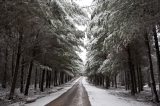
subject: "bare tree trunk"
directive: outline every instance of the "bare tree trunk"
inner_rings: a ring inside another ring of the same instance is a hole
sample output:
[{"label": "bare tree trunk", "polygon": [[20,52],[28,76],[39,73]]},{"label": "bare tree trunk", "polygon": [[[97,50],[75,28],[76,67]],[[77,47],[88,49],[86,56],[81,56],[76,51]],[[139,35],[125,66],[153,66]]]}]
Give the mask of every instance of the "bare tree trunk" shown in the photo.
[{"label": "bare tree trunk", "polygon": [[137,93],[137,81],[136,78],[137,80],[136,74],[135,70],[136,72],[136,70],[133,64],[133,72],[134,84],[134,92]]},{"label": "bare tree trunk", "polygon": [[50,71],[46,70],[46,88],[50,87],[49,86],[49,72]]},{"label": "bare tree trunk", "polygon": [[136,68],[137,70],[137,76],[138,88],[138,92],[142,91],[141,90],[141,81],[139,80],[141,80],[140,76],[141,78],[140,73],[139,66],[138,64]]},{"label": "bare tree trunk", "polygon": [[33,65],[34,61],[34,58],[36,54],[36,51],[35,51],[37,44],[36,46],[36,41],[39,35],[39,32],[38,32],[35,37],[33,47],[32,54],[32,58],[30,62],[28,75],[27,80],[25,91],[25,95],[28,95],[28,91],[29,89],[30,83],[32,72]]},{"label": "bare tree trunk", "polygon": [[139,71],[140,81],[140,86],[141,86],[140,90],[143,91],[143,79],[141,67],[139,67]]},{"label": "bare tree trunk", "polygon": [[65,84],[67,81],[67,76],[65,72],[64,76]]},{"label": "bare tree trunk", "polygon": [[137,72],[137,76],[138,88],[138,92],[142,91],[141,90],[140,77],[139,71],[139,67],[138,64],[136,68]]},{"label": "bare tree trunk", "polygon": [[6,82],[7,76],[7,71],[8,57],[8,47],[6,47],[5,54],[5,62],[4,67],[5,65],[4,69],[3,78],[2,84],[2,88],[6,88],[6,84],[7,80]]},{"label": "bare tree trunk", "polygon": [[136,91],[135,93],[135,85],[134,80],[135,82],[134,78],[134,74],[133,76],[134,72],[133,74],[134,68],[134,67],[132,63],[131,54],[130,48],[129,44],[127,48],[128,56],[128,63],[130,71],[131,81],[131,94],[134,95],[135,95]]},{"label": "bare tree trunk", "polygon": [[57,75],[58,85],[61,85],[60,78],[60,72],[58,70]]},{"label": "bare tree trunk", "polygon": [[52,78],[51,79],[52,75],[51,71],[49,71],[49,80],[48,85],[49,89],[51,86],[51,82]]},{"label": "bare tree trunk", "polygon": [[12,99],[13,97],[16,85],[18,72],[19,68],[20,61],[21,53],[21,47],[23,36],[22,38],[22,33],[19,34],[18,47],[17,56],[15,69],[14,74],[12,81],[11,89],[10,92],[9,99]]},{"label": "bare tree trunk", "polygon": [[98,75],[95,75],[95,85],[98,85]]},{"label": "bare tree trunk", "polygon": [[29,66],[29,70],[28,74],[27,79],[25,90],[25,91],[24,95],[28,95],[28,91],[29,89],[31,76],[32,72],[33,64],[33,59],[32,59]]},{"label": "bare tree trunk", "polygon": [[5,52],[5,63],[4,67],[5,65],[4,69],[3,78],[2,84],[2,88],[6,88],[7,78],[7,72],[8,58],[8,47],[7,45]]},{"label": "bare tree trunk", "polygon": [[64,84],[64,72],[61,72],[60,77],[61,75],[61,84]]},{"label": "bare tree trunk", "polygon": [[12,78],[14,74],[15,62],[15,52],[13,47],[12,56]]},{"label": "bare tree trunk", "polygon": [[104,74],[102,77],[102,81],[103,87],[105,86],[104,83]]},{"label": "bare tree trunk", "polygon": [[115,88],[117,88],[117,75],[115,74],[114,78]]},{"label": "bare tree trunk", "polygon": [[39,71],[39,90],[41,87],[41,83],[42,75],[42,71]]},{"label": "bare tree trunk", "polygon": [[151,89],[153,92],[154,98],[156,102],[159,102],[159,98],[157,93],[155,81],[154,77],[153,66],[151,54],[150,44],[149,43],[148,34],[146,34],[144,35],[145,39],[146,46],[148,50],[148,52],[147,50],[149,62],[150,68],[151,84]]},{"label": "bare tree trunk", "polygon": [[37,68],[36,66],[35,76],[35,80],[34,87],[36,91],[37,88],[37,83],[38,75]]},{"label": "bare tree trunk", "polygon": [[45,73],[45,68],[42,72],[41,83],[40,91],[43,92],[44,91],[44,87],[43,89],[44,85],[44,81]]},{"label": "bare tree trunk", "polygon": [[137,63],[137,74],[138,86],[138,92],[143,91],[143,80],[142,75],[141,68]]},{"label": "bare tree trunk", "polygon": [[[147,74],[147,83],[150,88],[151,86],[151,78],[150,74]],[[147,73],[150,73],[150,69],[149,70],[148,68]]]},{"label": "bare tree trunk", "polygon": [[125,84],[126,88],[125,86],[126,90],[129,90],[130,85],[129,81],[130,83],[130,76],[128,70],[126,70],[125,73]]},{"label": "bare tree trunk", "polygon": [[156,27],[153,28],[153,34],[155,43],[156,53],[157,59],[158,71],[157,69],[158,73],[158,77],[159,87],[159,96],[160,94],[160,57],[159,46],[157,34],[156,29]]},{"label": "bare tree trunk", "polygon": [[110,80],[108,76],[106,76],[105,79],[106,88],[107,90],[110,86]]},{"label": "bare tree trunk", "polygon": [[54,74],[54,86],[55,86],[59,85],[57,83],[57,71],[55,69]]},{"label": "bare tree trunk", "polygon": [[23,57],[21,64],[21,77],[20,81],[21,83],[20,88],[20,92],[23,93],[24,89],[24,59]]},{"label": "bare tree trunk", "polygon": [[51,74],[51,85],[54,85],[54,71],[52,69]]}]

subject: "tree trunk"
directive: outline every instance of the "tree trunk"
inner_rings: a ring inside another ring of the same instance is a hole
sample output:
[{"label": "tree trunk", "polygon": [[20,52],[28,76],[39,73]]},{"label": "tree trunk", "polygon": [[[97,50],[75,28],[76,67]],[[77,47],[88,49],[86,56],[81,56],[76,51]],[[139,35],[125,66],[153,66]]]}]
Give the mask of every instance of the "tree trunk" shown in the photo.
[{"label": "tree trunk", "polygon": [[37,40],[39,33],[39,31],[35,37],[33,47],[34,45],[32,52],[32,58],[30,62],[28,75],[27,80],[25,91],[25,95],[28,95],[28,91],[29,89],[30,83],[32,72],[33,65],[35,54],[36,56],[36,50],[35,52],[36,46],[37,46],[35,41]]},{"label": "tree trunk", "polygon": [[99,76],[101,77],[101,86],[103,86],[103,75]]},{"label": "tree trunk", "polygon": [[132,63],[131,54],[130,48],[129,44],[127,48],[128,56],[128,63],[130,71],[131,81],[131,94],[134,95],[135,95],[135,85],[134,80],[135,82],[134,78],[134,74],[133,76],[134,72],[133,74],[134,68],[134,67]]},{"label": "tree trunk", "polygon": [[143,91],[143,79],[141,67],[139,67],[139,71],[140,81],[140,88],[141,86],[140,90]]},{"label": "tree trunk", "polygon": [[61,85],[60,79],[61,81],[60,76],[60,72],[57,72],[57,75],[58,85]]},{"label": "tree trunk", "polygon": [[[32,53],[32,57],[30,58],[32,58],[30,62],[28,75],[27,80],[25,91],[25,94],[23,95],[28,95],[28,91],[29,89],[30,83],[32,72],[33,65],[34,61],[34,58],[36,54],[36,50],[35,50],[37,45],[36,42],[37,39],[39,35],[39,31],[38,31],[34,39],[34,41]],[[33,34],[34,34],[34,33],[33,32]]]},{"label": "tree trunk", "polygon": [[28,91],[29,89],[31,76],[32,72],[33,64],[33,59],[32,59],[29,66],[29,70],[28,74],[27,79],[25,90],[25,91],[24,95],[28,95]]},{"label": "tree trunk", "polygon": [[47,69],[46,74],[46,88],[50,87],[49,86],[49,71]]},{"label": "tree trunk", "polygon": [[39,90],[41,87],[41,83],[42,75],[42,71],[39,71]]},{"label": "tree trunk", "polygon": [[57,71],[55,69],[54,74],[54,86],[55,86],[59,85],[57,83]]},{"label": "tree trunk", "polygon": [[12,78],[14,74],[15,62],[15,54],[14,49],[13,47],[12,58]]},{"label": "tree trunk", "polygon": [[24,59],[23,57],[21,64],[21,75],[20,79],[21,77],[20,82],[21,82],[20,85],[21,83],[20,88],[20,92],[23,93],[24,87]]},{"label": "tree trunk", "polygon": [[98,75],[94,75],[96,76],[95,79],[95,84],[98,85],[99,83],[99,79]]},{"label": "tree trunk", "polygon": [[141,84],[140,81],[141,83],[140,79],[141,81],[140,76],[141,78],[140,74],[139,65],[137,65],[137,76],[138,88],[138,92],[142,91],[141,90]]},{"label": "tree trunk", "polygon": [[12,99],[13,97],[16,85],[18,72],[19,68],[20,61],[21,53],[21,47],[23,36],[22,38],[22,33],[20,33],[19,36],[18,45],[17,56],[15,68],[14,75],[12,81],[11,89],[10,92],[9,99]]},{"label": "tree trunk", "polygon": [[35,81],[34,85],[35,91],[37,89],[37,85],[38,75],[37,67],[36,66],[35,75],[35,79],[34,83]]},{"label": "tree trunk", "polygon": [[105,86],[104,83],[104,76],[102,76],[102,82],[103,88]]},{"label": "tree trunk", "polygon": [[62,75],[61,80],[62,84],[64,84],[64,72],[62,72],[62,73],[61,77]]},{"label": "tree trunk", "polygon": [[110,80],[108,76],[106,76],[105,79],[106,88],[107,90],[110,86]]},{"label": "tree trunk", "polygon": [[[151,87],[151,78],[150,74],[147,74],[147,81],[148,87]],[[148,68],[147,73],[150,73],[150,69],[149,70]]]},{"label": "tree trunk", "polygon": [[160,94],[160,57],[159,48],[158,37],[156,29],[156,27],[154,27],[153,30],[153,34],[155,42],[156,53],[157,59],[157,63],[158,67],[157,72],[158,70],[158,75],[159,89],[159,96]]},{"label": "tree trunk", "polygon": [[65,76],[64,74],[65,78],[64,79],[66,84],[67,80],[67,76],[65,72]]},{"label": "tree trunk", "polygon": [[115,88],[117,88],[117,75],[115,74],[114,78]]},{"label": "tree trunk", "polygon": [[146,34],[144,35],[145,39],[145,43],[148,51],[147,52],[149,61],[150,69],[151,83],[151,89],[153,92],[154,98],[156,102],[159,102],[159,98],[157,93],[155,81],[154,76],[153,66],[151,54],[150,44],[149,43],[148,34]]},{"label": "tree trunk", "polygon": [[54,85],[54,71],[52,69],[51,74],[51,85]]},{"label": "tree trunk", "polygon": [[114,78],[112,76],[111,81],[112,85],[111,83],[112,87],[114,87]]},{"label": "tree trunk", "polygon": [[40,91],[43,92],[44,90],[43,85],[44,87],[44,80],[45,74],[45,70],[42,71],[41,84]]},{"label": "tree trunk", "polygon": [[5,63],[4,67],[5,65],[4,69],[3,78],[2,84],[2,88],[6,88],[7,78],[7,72],[8,58],[8,47],[6,47],[5,56]]},{"label": "tree trunk", "polygon": [[126,70],[125,73],[125,89],[128,90],[129,90],[130,84],[130,76],[128,70]]},{"label": "tree trunk", "polygon": [[138,86],[138,92],[143,91],[143,81],[141,69],[139,65],[137,65],[137,74]]},{"label": "tree trunk", "polygon": [[139,71],[139,67],[138,64],[136,70],[137,68],[137,76],[138,88],[138,92],[142,91],[141,90],[140,77]]},{"label": "tree trunk", "polygon": [[51,79],[52,75],[51,71],[49,71],[49,80],[48,85],[49,89],[51,86],[51,82],[52,78]]},{"label": "tree trunk", "polygon": [[125,70],[124,74],[125,84],[125,90],[129,90],[126,88],[128,88],[127,85],[128,87],[127,78],[127,72]]},{"label": "tree trunk", "polygon": [[133,75],[132,73],[134,80],[133,78],[134,82],[134,92],[137,93],[137,80],[135,79],[137,79],[135,70],[136,70],[133,64]]}]

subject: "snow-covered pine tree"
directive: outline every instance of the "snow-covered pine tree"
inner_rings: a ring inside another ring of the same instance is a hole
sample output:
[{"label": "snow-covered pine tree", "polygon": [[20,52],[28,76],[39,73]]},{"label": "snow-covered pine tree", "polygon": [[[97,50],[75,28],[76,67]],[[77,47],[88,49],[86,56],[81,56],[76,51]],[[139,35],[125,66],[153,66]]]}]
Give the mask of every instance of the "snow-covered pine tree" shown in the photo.
[{"label": "snow-covered pine tree", "polygon": [[[90,71],[90,66],[87,63],[87,70],[95,73],[100,71],[101,70],[106,72],[110,72],[109,74],[110,78],[111,78],[117,74],[117,70],[119,74],[120,73],[124,70],[131,70],[129,71],[125,71],[125,76],[126,84],[127,86],[131,86],[131,93],[134,95],[137,91],[137,84],[138,86],[139,91],[143,90],[143,83],[142,77],[146,77],[147,76],[142,76],[142,70],[148,65],[146,64],[150,64],[150,67],[153,67],[152,62],[152,58],[150,58],[151,53],[152,55],[152,51],[150,48],[151,45],[149,44],[152,39],[153,38],[149,37],[148,43],[143,43],[146,41],[144,37],[145,34],[148,33],[152,32],[152,29],[156,26],[159,21],[159,16],[160,10],[158,5],[160,2],[159,0],[148,1],[140,0],[135,1],[125,0],[94,0],[95,6],[94,12],[92,13],[90,26],[89,35],[91,35],[91,38],[90,43],[94,39],[96,42],[101,48],[101,44],[103,44],[102,50],[100,51],[96,50],[96,52],[93,52],[94,48],[89,50],[89,54],[97,54],[102,52],[106,55],[105,56],[103,64],[97,59],[96,59],[98,64],[99,63],[102,65],[98,65],[99,69],[95,68],[96,72],[94,72],[92,68]],[[150,68],[150,73],[152,81],[152,92],[153,90],[155,96],[155,100],[158,101],[157,91],[156,90],[154,80],[154,75],[153,68]],[[96,39],[103,39],[100,44],[99,42],[98,44]],[[93,55],[88,58],[91,59],[97,57]],[[150,61],[149,63],[145,62],[147,57]],[[150,51],[148,56],[148,50]],[[93,59],[92,61],[89,61],[94,63]],[[150,33],[146,36],[151,35]],[[127,81],[130,79],[130,82]],[[147,47],[144,45],[148,45]],[[125,67],[128,66],[128,68]],[[116,76],[115,79],[116,81]]]},{"label": "snow-covered pine tree", "polygon": [[[0,13],[1,11],[0,20],[0,33],[2,39],[0,42],[1,45],[4,49],[1,49],[1,53],[4,54],[6,49],[5,47],[10,51],[15,51],[13,52],[9,52],[8,56],[9,55],[17,56],[14,58],[8,57],[8,63],[6,67],[9,67],[12,63],[14,74],[11,81],[6,79],[6,75],[4,75],[4,80],[8,83],[7,87],[11,85],[11,89],[9,99],[13,99],[15,89],[21,81],[21,92],[23,92],[24,87],[22,86],[25,84],[25,90],[24,94],[28,95],[29,88],[31,84],[33,84],[34,80],[38,79],[40,88],[44,90],[44,82],[46,82],[46,88],[50,87],[52,81],[53,85],[55,81],[58,85],[68,81],[78,73],[81,71],[82,61],[77,53],[80,51],[79,45],[84,46],[81,40],[84,36],[83,32],[77,29],[76,25],[84,25],[86,20],[88,22],[88,17],[84,12],[78,5],[73,2],[66,1],[62,0],[47,1],[41,0],[15,0],[13,1],[2,1],[0,4]],[[1,73],[8,71],[8,76],[12,76],[9,68],[5,71],[1,71]],[[18,70],[21,70],[21,80],[22,81],[17,80],[20,75]],[[26,83],[25,83],[24,78],[27,78]],[[4,39],[8,39],[8,41],[2,40]],[[38,78],[34,78],[37,74]],[[7,46],[3,46],[8,44],[10,44]],[[2,65],[4,63],[1,61]]]}]

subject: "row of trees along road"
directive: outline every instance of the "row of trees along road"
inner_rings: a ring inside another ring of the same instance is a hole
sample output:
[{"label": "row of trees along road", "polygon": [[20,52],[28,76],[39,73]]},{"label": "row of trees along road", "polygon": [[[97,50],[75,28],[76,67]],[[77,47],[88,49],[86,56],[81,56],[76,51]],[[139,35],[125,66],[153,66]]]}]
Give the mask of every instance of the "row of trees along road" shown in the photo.
[{"label": "row of trees along road", "polygon": [[[117,87],[117,85],[125,86],[126,90],[131,90],[131,94],[134,95],[139,92],[143,91],[143,87],[147,82],[150,87],[153,94],[153,100],[159,103],[160,93],[160,59],[158,33],[160,29],[160,0],[94,0],[93,7],[94,5],[94,10],[91,16],[91,21],[88,28],[88,33],[89,43],[87,47],[88,51],[86,67],[86,73],[90,81],[91,82],[97,85],[102,85],[109,89],[110,85]],[[156,84],[159,84],[159,93],[156,88]]]},{"label": "row of trees along road", "polygon": [[30,86],[34,85],[35,89],[40,89],[43,93],[44,89],[44,83],[46,88],[48,88],[52,85],[56,86],[65,83],[75,76],[80,71],[83,64],[81,59],[77,54],[80,50],[79,46],[84,46],[81,40],[84,36],[84,33],[78,30],[75,26],[75,24],[80,25],[84,25],[84,20],[88,20],[87,16],[74,2],[61,0],[1,0],[0,3],[0,72],[1,76],[0,79],[2,88],[11,88],[8,96],[9,100],[14,98],[15,90],[16,89],[20,88],[20,92],[28,96]]}]

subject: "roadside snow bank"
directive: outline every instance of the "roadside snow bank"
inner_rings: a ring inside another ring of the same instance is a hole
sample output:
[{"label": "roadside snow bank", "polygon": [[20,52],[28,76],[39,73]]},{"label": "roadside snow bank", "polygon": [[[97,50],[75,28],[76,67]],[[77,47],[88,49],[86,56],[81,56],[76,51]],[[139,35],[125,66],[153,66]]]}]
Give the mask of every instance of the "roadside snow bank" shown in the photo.
[{"label": "roadside snow bank", "polygon": [[[57,86],[63,89],[57,90],[58,91],[47,95],[44,97],[35,99],[34,95],[32,99],[32,97],[28,98],[29,101],[32,101],[32,103],[29,103],[29,102],[26,104],[25,104],[21,102],[15,103],[8,106],[43,106],[54,100],[60,96],[64,93],[68,91],[80,78],[75,79],[77,80],[71,81],[69,82],[60,86]],[[57,89],[56,86],[55,89]]]},{"label": "roadside snow bank", "polygon": [[108,91],[104,89],[98,88],[89,84],[86,80],[86,78],[83,78],[82,82],[85,88],[88,93],[89,99],[92,106],[151,106],[151,104],[143,103],[144,102],[139,102],[133,99],[129,98],[120,97],[113,95],[110,94],[109,91]]},{"label": "roadside snow bank", "polygon": [[57,92],[50,94],[45,97],[39,99],[32,103],[25,104],[25,106],[43,106],[54,100],[60,96],[64,93],[68,91],[66,90],[69,90],[79,79],[79,78],[75,80],[75,81],[67,83],[61,86],[62,88],[63,86],[63,89]]}]

